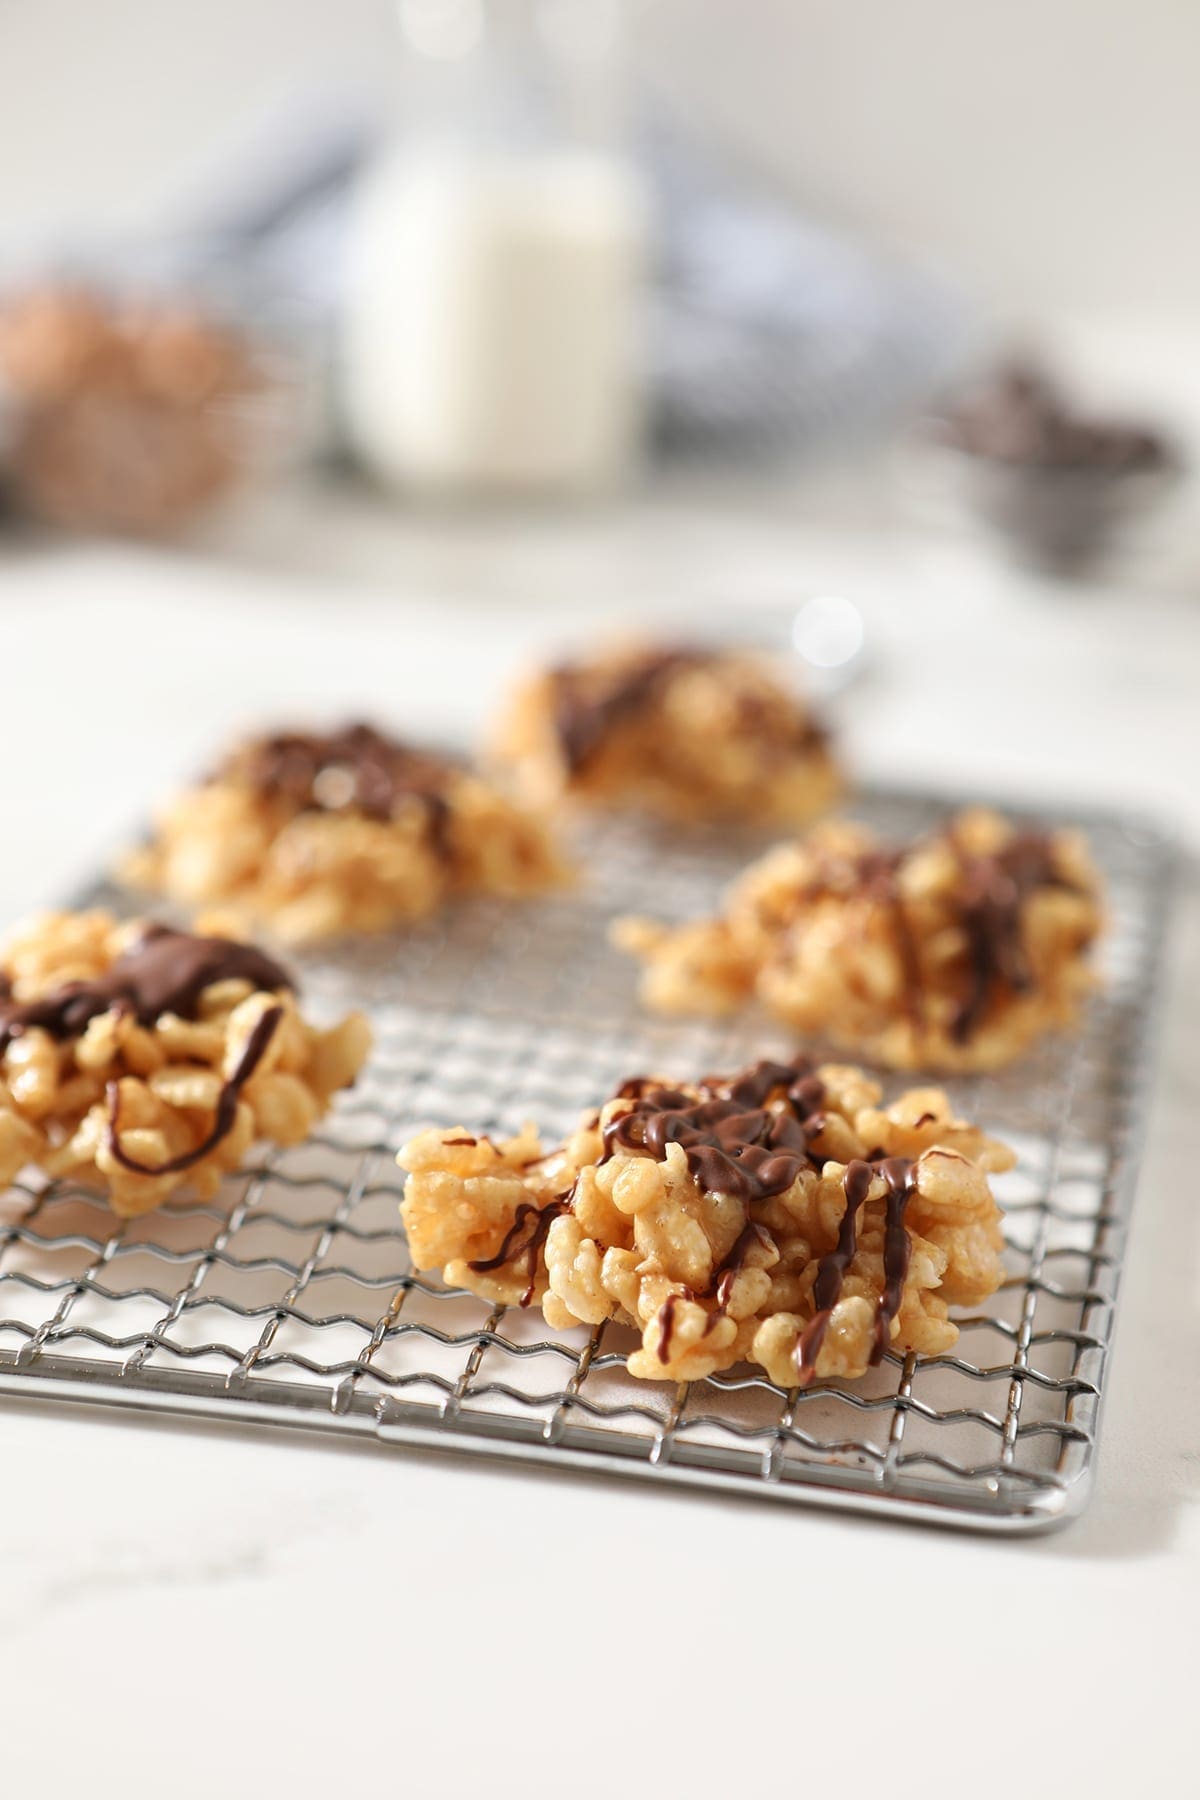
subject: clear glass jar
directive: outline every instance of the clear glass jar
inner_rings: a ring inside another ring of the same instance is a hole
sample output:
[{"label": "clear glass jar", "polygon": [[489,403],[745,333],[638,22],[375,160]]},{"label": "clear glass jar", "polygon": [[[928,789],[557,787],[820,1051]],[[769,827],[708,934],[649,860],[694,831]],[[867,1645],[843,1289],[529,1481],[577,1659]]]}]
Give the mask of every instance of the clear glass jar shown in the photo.
[{"label": "clear glass jar", "polygon": [[639,332],[647,231],[645,195],[623,144],[621,9],[607,0],[399,0],[403,42],[399,128],[363,177],[353,215],[342,348],[344,412],[350,439],[364,464],[385,484],[402,489],[513,493],[596,490],[620,480],[636,456],[642,422]]}]

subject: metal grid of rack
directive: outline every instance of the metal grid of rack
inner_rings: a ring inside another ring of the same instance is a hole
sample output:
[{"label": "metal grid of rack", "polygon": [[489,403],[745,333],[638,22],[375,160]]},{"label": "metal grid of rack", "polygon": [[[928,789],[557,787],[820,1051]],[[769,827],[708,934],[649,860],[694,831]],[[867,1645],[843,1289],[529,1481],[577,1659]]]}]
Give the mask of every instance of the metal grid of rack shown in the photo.
[{"label": "metal grid of rack", "polygon": [[[1112,926],[1104,948],[1104,983],[1078,1037],[1047,1043],[1013,1072],[948,1085],[965,1112],[1019,1149],[1019,1166],[996,1186],[1005,1205],[1008,1281],[983,1312],[964,1318],[953,1355],[888,1357],[861,1382],[786,1392],[745,1368],[682,1387],[634,1381],[623,1368],[633,1335],[618,1324],[555,1334],[535,1311],[495,1308],[412,1272],[397,1212],[403,1182],[393,1152],[417,1127],[434,1122],[502,1133],[533,1117],[549,1138],[634,1070],[685,1076],[784,1050],[787,1040],[761,1022],[660,1024],[636,1010],[633,968],[606,943],[607,920],[629,910],[683,918],[707,907],[756,845],[606,826],[590,836],[585,885],[543,904],[470,903],[396,942],[300,963],[308,1003],[317,1011],[361,1004],[372,1014],[377,1049],[362,1078],[305,1146],[264,1154],[208,1205],[178,1201],[139,1219],[118,1222],[98,1197],[73,1183],[19,1183],[0,1201],[0,1393],[116,1404],[367,1436],[382,1444],[434,1447],[798,1502],[1009,1531],[1042,1527],[1077,1513],[1089,1488],[1144,1106],[1172,860],[1169,844],[1139,823],[1099,814],[1082,819],[1109,886]],[[854,810],[896,834],[943,817],[947,804],[927,795],[868,793]],[[98,881],[82,898],[130,909],[128,897]]]}]

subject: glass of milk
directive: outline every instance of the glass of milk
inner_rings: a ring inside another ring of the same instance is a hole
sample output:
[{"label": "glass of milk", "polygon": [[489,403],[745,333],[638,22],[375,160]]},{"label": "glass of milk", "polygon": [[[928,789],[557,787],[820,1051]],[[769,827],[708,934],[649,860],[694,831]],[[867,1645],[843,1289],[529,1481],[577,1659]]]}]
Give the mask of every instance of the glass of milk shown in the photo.
[{"label": "glass of milk", "polygon": [[398,0],[406,65],[401,127],[361,180],[352,219],[341,354],[343,415],[352,447],[378,482],[400,491],[513,495],[596,492],[620,483],[636,459],[642,426],[640,342],[647,228],[646,196],[619,140],[620,15],[614,0]]}]

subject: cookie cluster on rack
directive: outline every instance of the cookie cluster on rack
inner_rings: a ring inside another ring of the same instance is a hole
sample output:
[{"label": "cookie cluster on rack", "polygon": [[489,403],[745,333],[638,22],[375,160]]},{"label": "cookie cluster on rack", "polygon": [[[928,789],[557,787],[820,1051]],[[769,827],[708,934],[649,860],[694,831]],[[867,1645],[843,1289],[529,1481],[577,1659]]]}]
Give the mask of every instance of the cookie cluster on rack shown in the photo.
[{"label": "cookie cluster on rack", "polygon": [[295,943],[395,928],[427,916],[452,897],[474,892],[513,896],[539,893],[563,881],[565,870],[545,824],[472,769],[441,755],[413,747],[360,723],[332,733],[287,732],[250,740],[235,747],[212,777],[180,793],[160,814],[153,839],[127,859],[124,874],[133,885],[191,904],[220,905],[268,927],[282,941]]},{"label": "cookie cluster on rack", "polygon": [[540,1305],[548,1324],[557,1328],[613,1320],[635,1327],[641,1341],[627,1361],[633,1376],[690,1381],[749,1360],[786,1388],[826,1376],[857,1377],[888,1350],[945,1351],[957,1340],[948,1305],[980,1303],[1002,1281],[1000,1216],[986,1176],[1012,1165],[1012,1153],[954,1115],[945,1095],[936,1089],[914,1089],[883,1110],[880,1088],[858,1069],[798,1060],[790,1064],[762,1062],[738,1075],[680,1084],[632,1079],[561,1148],[544,1149],[533,1128],[499,1144],[464,1127],[424,1132],[398,1158],[409,1174],[402,1210],[414,1264],[499,1304]]},{"label": "cookie cluster on rack", "polygon": [[1072,1023],[1094,980],[1087,954],[1103,923],[1098,878],[1078,834],[1024,832],[991,811],[961,813],[940,831],[900,846],[882,845],[869,830],[838,821],[817,826],[804,838],[778,846],[744,872],[720,916],[671,927],[635,919],[617,924],[616,940],[643,961],[643,1000],[661,1012],[728,1013],[755,1001],[798,1030],[895,1068],[969,1071],[996,1068],[1013,1061],[1043,1033]]},{"label": "cookie cluster on rack", "polygon": [[841,790],[842,778],[828,729],[812,709],[762,657],[731,649],[631,646],[538,672],[515,692],[494,738],[494,756],[525,794],[540,805],[571,804],[631,809],[675,821],[734,820],[750,825],[783,826],[805,822],[829,806]]},{"label": "cookie cluster on rack", "polygon": [[240,1166],[257,1139],[288,1146],[305,1140],[338,1091],[352,1083],[369,1050],[370,1033],[363,1015],[353,1013],[329,1030],[313,1028],[299,1010],[292,979],[274,960],[255,947],[226,938],[194,935],[143,922],[121,923],[97,911],[42,917],[11,939],[0,966],[0,1181],[9,1182],[27,1165],[101,1189],[117,1214],[133,1216],[158,1206],[185,1182],[202,1197],[215,1194],[222,1176]]}]

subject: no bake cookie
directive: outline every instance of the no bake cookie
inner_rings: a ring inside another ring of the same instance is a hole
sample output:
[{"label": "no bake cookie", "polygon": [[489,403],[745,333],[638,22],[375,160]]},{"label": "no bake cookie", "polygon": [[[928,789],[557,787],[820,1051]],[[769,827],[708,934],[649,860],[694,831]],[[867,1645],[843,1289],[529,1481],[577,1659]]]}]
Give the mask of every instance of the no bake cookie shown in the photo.
[{"label": "no bake cookie", "polygon": [[880,1088],[854,1067],[760,1061],[738,1076],[680,1084],[632,1079],[561,1148],[545,1149],[532,1126],[499,1143],[461,1126],[423,1132],[399,1153],[408,1175],[402,1211],[414,1264],[497,1304],[539,1305],[552,1328],[620,1320],[641,1335],[628,1370],[645,1379],[687,1381],[750,1360],[785,1389],[818,1377],[859,1377],[888,1350],[936,1354],[952,1348],[958,1333],[948,1308],[982,1303],[1002,1281],[1000,1216],[987,1176],[1012,1165],[1012,1153],[954,1115],[942,1091],[918,1088],[882,1109]]},{"label": "no bake cookie", "polygon": [[993,812],[976,810],[961,814],[945,828],[902,847],[883,845],[862,826],[833,821],[773,850],[745,871],[720,917],[672,927],[631,919],[617,924],[616,941],[643,960],[642,994],[648,1006],[664,1012],[730,1013],[755,999],[797,1029],[891,1067],[969,1071],[995,1068],[1013,1060],[1044,1032],[1070,1024],[1094,979],[1086,954],[1102,925],[1099,882],[1082,839],[1073,832],[1024,832]]},{"label": "no bake cookie", "polygon": [[338,1090],[352,1083],[369,1050],[370,1034],[363,1016],[353,1013],[331,1030],[318,1030],[301,1016],[290,976],[254,946],[225,938],[192,935],[147,922],[119,923],[102,911],[48,915],[16,934],[0,959],[0,1183],[9,1183],[26,1164],[104,1190],[115,1212],[128,1217],[156,1207],[185,1182],[201,1197],[212,1197],[222,1175],[237,1168],[256,1139],[290,1146],[306,1139]]},{"label": "no bake cookie", "polygon": [[606,807],[627,807],[674,820],[738,819],[751,824],[794,824],[808,820],[830,804],[842,785],[824,726],[762,657],[739,651],[681,647],[626,647],[541,672],[516,691],[494,739],[494,753],[529,797],[543,806],[565,800]]},{"label": "no bake cookie", "polygon": [[275,936],[293,943],[346,933],[381,931],[426,916],[454,895],[467,892],[518,895],[540,892],[563,880],[563,869],[543,822],[466,766],[397,741],[362,723],[330,734],[287,732],[248,741],[234,750],[212,778],[180,794],[159,816],[153,841],[127,858],[122,872],[134,884],[187,903],[225,905],[267,925]]}]

